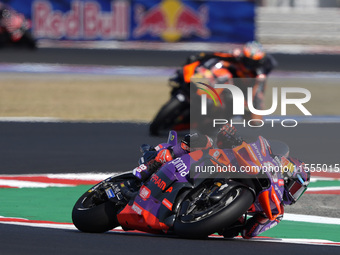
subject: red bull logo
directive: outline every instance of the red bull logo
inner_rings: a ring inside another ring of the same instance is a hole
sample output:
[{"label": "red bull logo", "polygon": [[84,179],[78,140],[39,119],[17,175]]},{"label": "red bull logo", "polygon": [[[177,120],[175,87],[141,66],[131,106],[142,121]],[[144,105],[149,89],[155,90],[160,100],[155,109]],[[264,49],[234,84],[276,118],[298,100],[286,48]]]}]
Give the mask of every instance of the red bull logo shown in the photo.
[{"label": "red bull logo", "polygon": [[40,0],[34,1],[32,6],[34,35],[38,38],[45,38],[58,39],[62,38],[75,40],[78,39],[85,39],[90,40],[98,38],[106,40],[111,39],[127,39],[129,36],[129,30],[130,22],[129,18],[130,6],[129,2],[125,1],[111,1],[111,11],[102,11],[100,4],[96,1],[83,1],[77,0],[71,1],[71,10],[64,12],[53,8],[52,1]]},{"label": "red bull logo", "polygon": [[137,27],[133,32],[133,37],[138,38],[148,34],[157,37],[161,37],[164,41],[174,42],[179,40],[182,38],[187,38],[194,35],[203,38],[208,38],[210,35],[210,31],[207,27],[208,17],[209,11],[207,6],[203,5],[197,11],[184,4],[179,0],[164,0],[159,4],[147,10],[141,5],[137,5],[135,9],[135,19],[137,23]]}]

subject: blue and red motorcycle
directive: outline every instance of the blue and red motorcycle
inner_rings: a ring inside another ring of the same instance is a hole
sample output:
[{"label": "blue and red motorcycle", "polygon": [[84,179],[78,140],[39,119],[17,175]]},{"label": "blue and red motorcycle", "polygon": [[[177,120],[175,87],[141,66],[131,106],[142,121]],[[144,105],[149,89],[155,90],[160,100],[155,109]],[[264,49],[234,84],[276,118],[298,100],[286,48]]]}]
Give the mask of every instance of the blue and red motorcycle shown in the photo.
[{"label": "blue and red motorcycle", "polygon": [[[276,215],[272,215],[273,208],[280,212],[284,186],[281,171],[259,171],[263,166],[280,167],[280,162],[276,155],[288,156],[288,146],[282,143],[277,143],[276,147],[260,136],[257,141],[249,144],[245,143],[232,149],[219,149],[199,150],[182,156],[164,164],[160,169],[143,182],[133,174],[133,171],[142,172],[147,168],[146,162],[154,152],[147,149],[148,146],[143,146],[143,156],[140,161],[140,165],[132,171],[110,177],[94,186],[79,198],[73,209],[72,215],[73,223],[82,232],[106,232],[120,225],[125,230],[137,230],[152,233],[172,234],[188,238],[203,238],[215,232],[221,233],[235,224],[241,216],[258,211],[264,212],[269,219],[274,219]],[[174,146],[177,142],[177,133],[170,130],[169,139],[162,147]],[[219,171],[211,171],[213,166]],[[245,171],[240,171],[241,167]]]}]

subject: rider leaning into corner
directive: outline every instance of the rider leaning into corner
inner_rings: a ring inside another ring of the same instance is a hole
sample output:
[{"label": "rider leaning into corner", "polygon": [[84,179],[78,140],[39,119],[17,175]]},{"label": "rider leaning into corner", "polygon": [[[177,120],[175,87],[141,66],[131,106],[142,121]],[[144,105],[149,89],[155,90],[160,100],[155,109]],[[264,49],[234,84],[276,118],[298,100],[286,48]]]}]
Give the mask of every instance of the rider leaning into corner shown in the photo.
[{"label": "rider leaning into corner", "polygon": [[[292,157],[287,157],[281,156],[281,164],[295,170],[291,171],[284,171],[283,175],[284,185],[284,194],[280,206],[281,215],[279,213],[277,208],[272,209],[272,215],[277,215],[275,219],[269,220],[263,211],[259,211],[253,206],[247,211],[253,214],[252,218],[246,219],[242,216],[238,221],[228,228],[223,230],[221,234],[225,237],[229,238],[237,236],[241,233],[242,237],[246,239],[252,238],[277,225],[282,220],[284,211],[284,206],[292,205],[296,202],[307,188],[310,180],[310,174],[309,170],[303,167],[303,163],[297,159]],[[183,155],[198,150],[213,149],[213,140],[209,137],[205,135],[195,133],[193,134],[186,135],[182,141],[173,147],[164,148],[160,145],[154,148],[156,157],[149,159],[147,163],[148,167],[147,170],[140,172],[134,172],[135,175],[143,181],[147,180],[150,176],[160,168],[163,164]],[[236,129],[227,124],[219,130],[216,139],[217,148],[222,149],[231,149],[241,145],[246,142],[236,134]]]},{"label": "rider leaning into corner", "polygon": [[[260,110],[264,109],[264,95],[267,77],[272,70],[277,66],[277,62],[270,54],[266,53],[261,44],[255,41],[246,43],[242,48],[237,48],[229,52],[199,53],[201,54],[189,56],[185,64],[196,66],[201,64],[211,59],[219,59],[217,60],[225,61],[226,65],[230,65],[227,69],[232,72],[232,77],[237,78],[251,78],[250,86],[253,86],[253,105],[255,109]],[[180,82],[184,75],[182,69],[179,69],[174,77],[170,77],[169,84]],[[254,119],[262,119],[262,116],[249,113],[245,116],[247,120]],[[247,88],[250,84],[246,84],[246,86],[238,85],[243,91],[244,95],[247,95]]]}]

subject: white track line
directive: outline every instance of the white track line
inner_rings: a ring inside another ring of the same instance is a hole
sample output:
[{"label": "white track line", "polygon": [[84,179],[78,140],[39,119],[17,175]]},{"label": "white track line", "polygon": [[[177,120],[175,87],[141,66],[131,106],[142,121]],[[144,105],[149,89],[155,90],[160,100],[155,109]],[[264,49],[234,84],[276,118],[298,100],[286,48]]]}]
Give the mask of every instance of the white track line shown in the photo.
[{"label": "white track line", "polygon": [[340,218],[336,218],[320,216],[310,215],[297,214],[289,213],[285,213],[283,219],[283,220],[288,221],[302,222],[311,223],[329,224],[336,225],[340,225]]},{"label": "white track line", "polygon": [[[266,238],[260,237],[246,240],[239,237],[234,238],[239,241],[254,242],[266,242],[289,243],[299,244],[320,245],[334,245],[339,246],[339,243],[328,240],[316,239],[311,239],[289,238]],[[63,224],[43,223],[19,222],[11,221],[7,221],[1,222],[0,220],[0,224],[5,224],[23,226],[35,227],[55,229],[70,230],[77,230],[75,226],[72,224]],[[119,227],[118,227],[113,230],[109,232],[132,233],[130,232],[125,232]],[[212,235],[211,238],[222,238],[224,237],[220,236]],[[150,235],[149,233],[145,233],[145,235]],[[5,217],[0,216],[0,219]]]}]

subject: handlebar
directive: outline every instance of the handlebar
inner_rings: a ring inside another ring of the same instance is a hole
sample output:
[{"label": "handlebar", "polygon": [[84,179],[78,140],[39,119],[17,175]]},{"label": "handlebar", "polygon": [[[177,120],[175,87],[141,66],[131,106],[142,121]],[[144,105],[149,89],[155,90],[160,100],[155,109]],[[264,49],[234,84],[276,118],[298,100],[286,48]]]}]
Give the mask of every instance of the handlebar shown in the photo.
[{"label": "handlebar", "polygon": [[140,147],[140,152],[144,154],[145,152],[150,151],[151,147],[150,145],[146,144],[142,144]]}]

